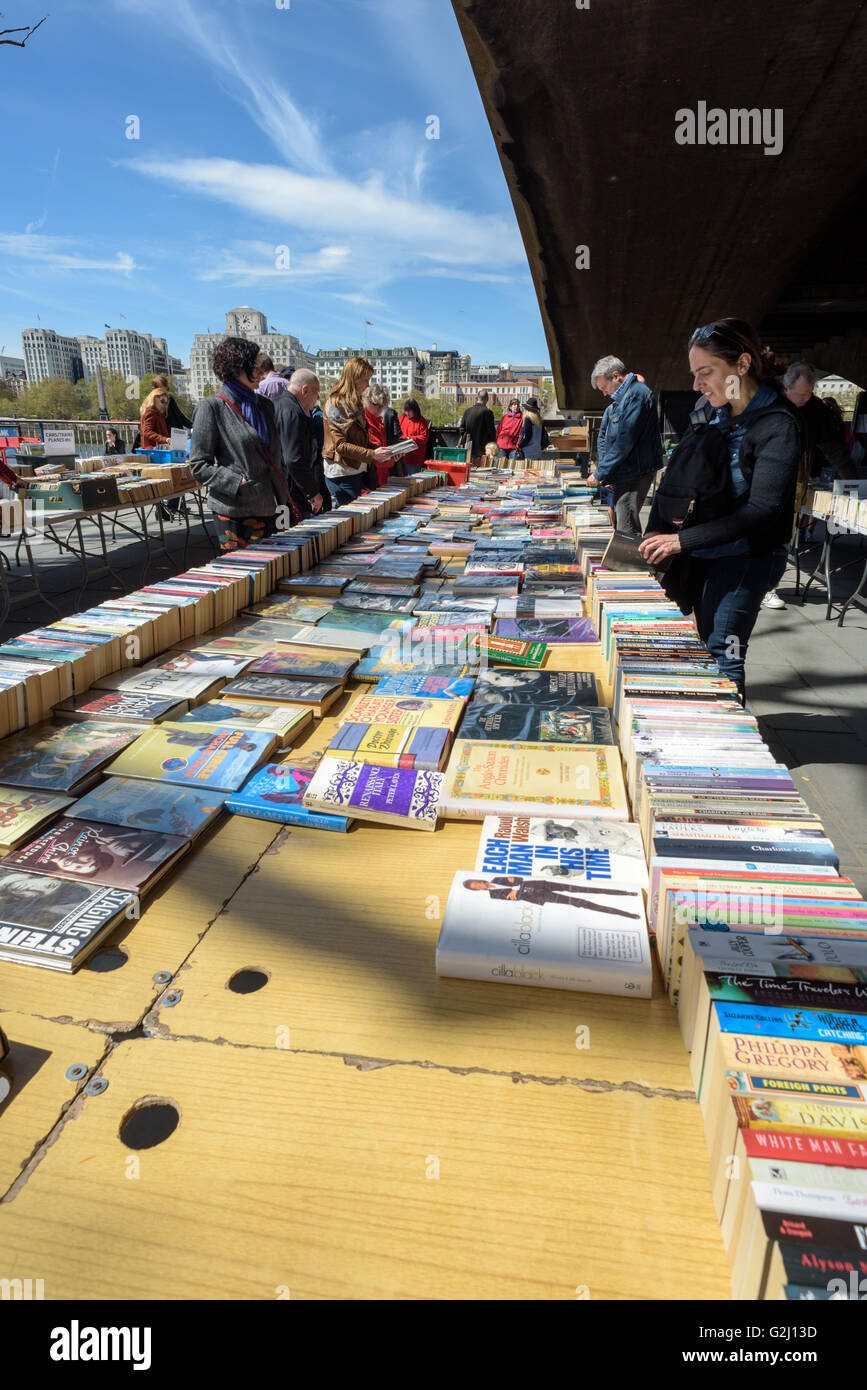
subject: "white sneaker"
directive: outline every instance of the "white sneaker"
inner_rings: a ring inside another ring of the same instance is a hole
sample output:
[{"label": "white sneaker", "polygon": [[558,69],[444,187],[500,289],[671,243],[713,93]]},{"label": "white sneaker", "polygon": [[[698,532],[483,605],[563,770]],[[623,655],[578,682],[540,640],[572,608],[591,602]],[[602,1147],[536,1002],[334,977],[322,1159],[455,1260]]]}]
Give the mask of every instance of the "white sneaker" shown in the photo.
[{"label": "white sneaker", "polygon": [[762,602],[762,607],[770,609],[785,609],[787,606],[785,602],[774,589],[766,594]]}]

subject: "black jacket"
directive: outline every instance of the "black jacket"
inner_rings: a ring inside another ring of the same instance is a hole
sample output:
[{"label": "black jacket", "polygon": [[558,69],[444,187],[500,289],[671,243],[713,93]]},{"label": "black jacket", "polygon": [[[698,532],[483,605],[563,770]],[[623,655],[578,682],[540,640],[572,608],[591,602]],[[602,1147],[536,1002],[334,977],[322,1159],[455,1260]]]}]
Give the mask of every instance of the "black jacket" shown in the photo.
[{"label": "black jacket", "polygon": [[721,546],[746,537],[752,554],[765,555],[789,543],[793,528],[799,469],[803,452],[802,430],[796,409],[780,395],[770,406],[752,412],[739,451],[738,460],[749,489],[745,499],[727,516],[682,530],[679,534],[682,551],[686,553],[699,549]]},{"label": "black jacket", "polygon": [[174,397],[170,395],[166,415],[166,420],[169,431],[173,428],[182,429],[191,429],[192,425],[192,421],[185,416],[178,405]]},{"label": "black jacket", "polygon": [[290,391],[285,391],[273,402],[276,424],[280,442],[284,468],[292,495],[306,515],[311,514],[310,501],[318,492],[323,498],[323,510],[330,510],[330,494],[326,486],[322,452],[322,437],[314,419],[306,413],[297,397]]},{"label": "black jacket", "polygon": [[119,437],[115,445],[106,444],[104,450],[104,456],[111,456],[124,455],[128,452],[124,440]]},{"label": "black jacket", "polygon": [[468,408],[463,414],[460,421],[461,441],[465,443],[468,438],[471,443],[473,458],[484,454],[486,444],[496,442],[496,427],[493,414],[487,406],[477,404]]}]

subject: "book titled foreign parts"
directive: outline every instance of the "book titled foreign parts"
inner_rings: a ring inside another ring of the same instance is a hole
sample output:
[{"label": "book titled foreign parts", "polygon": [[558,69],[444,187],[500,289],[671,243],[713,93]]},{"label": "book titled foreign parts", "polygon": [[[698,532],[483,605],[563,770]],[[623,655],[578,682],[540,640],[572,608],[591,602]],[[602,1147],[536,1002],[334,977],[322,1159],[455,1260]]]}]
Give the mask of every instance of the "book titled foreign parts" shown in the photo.
[{"label": "book titled foreign parts", "polygon": [[118,889],[4,868],[0,870],[0,959],[67,972],[73,972],[113,929],[136,911],[136,896]]},{"label": "book titled foreign parts", "polygon": [[352,823],[351,819],[341,815],[325,814],[306,809],[301,802],[313,777],[312,771],[283,764],[269,764],[257,771],[241,790],[227,799],[225,808],[234,814],[286,824],[299,825],[330,831],[347,832]]},{"label": "book titled foreign parts", "polygon": [[332,814],[342,814],[355,818],[398,824],[408,828],[432,831],[436,829],[439,800],[443,785],[443,775],[433,771],[383,767],[325,756],[321,761],[303,798],[306,809]]}]

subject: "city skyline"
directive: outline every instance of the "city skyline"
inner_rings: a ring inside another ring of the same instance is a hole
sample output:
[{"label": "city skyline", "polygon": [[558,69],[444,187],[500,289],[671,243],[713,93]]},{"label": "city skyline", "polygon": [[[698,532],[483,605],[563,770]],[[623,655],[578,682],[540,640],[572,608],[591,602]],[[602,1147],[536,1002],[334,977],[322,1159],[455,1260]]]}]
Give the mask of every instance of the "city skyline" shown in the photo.
[{"label": "city skyline", "polygon": [[[291,8],[182,0],[172,7],[180,41],[167,48],[145,0],[107,0],[95,28],[84,0],[71,0],[40,29],[39,42],[6,69],[0,102],[9,126],[25,127],[26,139],[11,143],[7,163],[20,194],[5,206],[0,238],[0,345],[6,355],[22,356],[22,328],[52,327],[60,336],[102,337],[105,323],[166,337],[169,353],[185,360],[196,334],[220,328],[226,304],[268,302],[272,325],[311,349],[365,341],[373,346],[448,344],[480,361],[543,361],[549,356],[527,262],[493,140],[454,17],[434,0],[337,0],[343,52],[335,56],[326,45],[315,0],[292,0]],[[120,86],[105,87],[105,74],[134,51]],[[106,98],[85,112],[79,95],[95,82]],[[59,107],[75,111],[75,140],[55,120]],[[56,94],[50,110],[34,96],[43,88]],[[410,67],[400,60],[409,49],[426,57]]]}]

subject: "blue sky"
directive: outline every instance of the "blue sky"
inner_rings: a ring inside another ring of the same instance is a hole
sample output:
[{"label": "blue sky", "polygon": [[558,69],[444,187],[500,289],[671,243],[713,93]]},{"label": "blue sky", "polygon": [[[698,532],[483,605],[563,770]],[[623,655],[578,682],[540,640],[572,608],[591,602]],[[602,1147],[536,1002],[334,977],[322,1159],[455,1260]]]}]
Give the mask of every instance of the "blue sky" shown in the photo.
[{"label": "blue sky", "polygon": [[[222,330],[226,310],[246,303],[267,313],[277,331],[296,334],[311,349],[363,343],[366,318],[369,344],[456,347],[478,362],[548,362],[549,356],[522,243],[490,130],[449,0],[287,0],[223,0],[63,0],[45,4],[51,15],[25,50],[0,48],[6,198],[0,216],[0,350],[20,355],[20,330],[40,324],[63,333],[103,334],[105,323],[166,336],[171,351],[187,362],[194,332]],[[37,20],[44,0],[4,0],[4,26]],[[439,140],[425,138],[430,115],[439,119]],[[127,139],[130,116],[139,117],[139,139]]]}]

